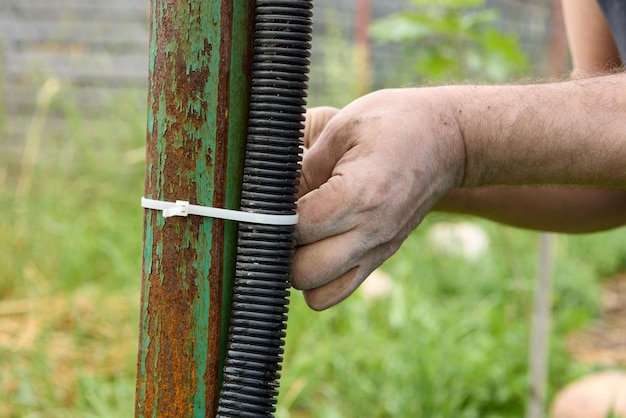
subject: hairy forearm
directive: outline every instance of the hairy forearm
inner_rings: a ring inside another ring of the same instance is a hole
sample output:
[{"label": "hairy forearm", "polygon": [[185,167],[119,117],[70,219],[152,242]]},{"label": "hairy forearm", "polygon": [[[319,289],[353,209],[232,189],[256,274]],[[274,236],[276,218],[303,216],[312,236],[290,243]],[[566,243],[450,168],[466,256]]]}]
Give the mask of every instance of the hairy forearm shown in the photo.
[{"label": "hairy forearm", "polygon": [[626,75],[620,74],[587,79],[539,85],[494,86],[458,86],[445,88],[451,110],[455,115],[465,147],[466,157],[461,187],[476,187],[498,185],[582,185],[626,189]]},{"label": "hairy forearm", "polygon": [[[551,207],[546,200],[539,205],[509,201],[500,202],[484,195],[475,201],[474,188],[501,185],[568,185],[591,186],[626,190],[626,149],[623,129],[626,124],[626,102],[623,75],[602,78],[537,86],[458,86],[409,89],[382,90],[359,98],[318,125],[308,114],[307,144],[311,146],[303,157],[298,205],[299,219],[295,232],[297,246],[293,264],[293,285],[303,290],[307,303],[315,309],[324,309],[347,297],[378,266],[396,251],[407,236],[439,201],[440,208],[479,215],[528,227],[546,225],[564,228],[568,225],[558,219],[559,215],[580,214],[579,219],[589,219],[609,208],[625,213],[624,199],[607,200],[592,212],[596,199],[584,205],[574,200]],[[541,211],[535,211],[533,216],[543,213],[544,218],[524,215],[542,205]],[[587,214],[567,208],[584,208]],[[597,223],[592,230],[605,228]],[[569,225],[578,223],[574,217]]]}]

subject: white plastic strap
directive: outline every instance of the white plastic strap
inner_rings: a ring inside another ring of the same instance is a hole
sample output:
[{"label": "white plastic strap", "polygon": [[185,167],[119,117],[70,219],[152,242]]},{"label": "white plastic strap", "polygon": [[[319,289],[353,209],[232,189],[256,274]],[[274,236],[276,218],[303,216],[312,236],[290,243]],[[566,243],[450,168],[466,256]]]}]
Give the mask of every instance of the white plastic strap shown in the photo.
[{"label": "white plastic strap", "polygon": [[295,225],[298,220],[298,215],[277,215],[248,212],[202,206],[190,204],[186,201],[177,200],[176,202],[169,202],[150,199],[143,197],[141,199],[141,206],[148,209],[161,210],[164,218],[175,216],[182,216],[195,215],[241,222],[270,225]]}]

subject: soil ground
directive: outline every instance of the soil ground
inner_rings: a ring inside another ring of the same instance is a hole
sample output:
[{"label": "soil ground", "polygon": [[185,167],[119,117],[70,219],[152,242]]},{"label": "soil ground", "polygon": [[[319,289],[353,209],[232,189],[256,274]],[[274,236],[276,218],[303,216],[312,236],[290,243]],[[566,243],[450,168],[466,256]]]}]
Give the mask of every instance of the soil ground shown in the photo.
[{"label": "soil ground", "polygon": [[606,366],[619,366],[626,367],[626,272],[622,272],[604,283],[600,318],[587,328],[570,336],[568,340],[568,347],[575,358],[587,363]]}]

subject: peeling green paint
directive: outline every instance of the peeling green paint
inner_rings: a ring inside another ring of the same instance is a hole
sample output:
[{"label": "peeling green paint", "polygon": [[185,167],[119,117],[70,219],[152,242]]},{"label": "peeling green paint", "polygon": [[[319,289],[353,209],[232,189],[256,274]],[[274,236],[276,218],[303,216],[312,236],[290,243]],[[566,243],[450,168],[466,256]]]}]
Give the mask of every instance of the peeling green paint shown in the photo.
[{"label": "peeling green paint", "polygon": [[[211,355],[218,355],[218,353],[209,353],[208,344],[209,339],[210,301],[210,297],[204,298],[197,298],[193,307],[193,326],[191,332],[192,338],[195,342],[193,353],[193,358],[196,363],[195,375],[198,386],[193,397],[194,411],[194,415],[204,417],[207,411],[206,386],[206,382],[204,376],[207,370],[207,358]],[[210,291],[209,273],[211,268],[211,257],[207,257],[203,260],[199,260],[201,264],[198,269],[199,274],[197,275],[196,284],[199,293],[208,295]],[[210,243],[212,231],[211,224],[212,220],[206,220],[203,224],[197,241],[201,245]]]},{"label": "peeling green paint", "polygon": [[[146,197],[162,200],[188,200],[195,204],[236,209],[239,205],[246,127],[252,47],[252,13],[254,1],[178,0],[152,0],[152,25],[150,45],[150,81],[146,158]],[[236,248],[236,223],[194,217],[165,219],[151,211],[145,211],[144,251],[136,416],[204,417],[215,413],[225,349]]]}]

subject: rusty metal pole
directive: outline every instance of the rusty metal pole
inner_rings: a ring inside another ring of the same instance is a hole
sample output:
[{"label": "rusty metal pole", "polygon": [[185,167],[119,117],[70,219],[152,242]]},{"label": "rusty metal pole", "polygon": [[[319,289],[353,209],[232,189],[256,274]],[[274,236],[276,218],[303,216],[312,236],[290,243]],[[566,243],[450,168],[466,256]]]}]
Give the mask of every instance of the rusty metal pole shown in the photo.
[{"label": "rusty metal pole", "polygon": [[[193,204],[233,209],[239,208],[249,91],[253,21],[253,0],[152,0],[145,190],[146,198],[168,201],[186,200]],[[135,416],[140,417],[215,417],[224,356],[235,258],[237,226],[232,222],[195,216],[164,219],[160,212],[146,209],[144,219],[144,247]]]}]

